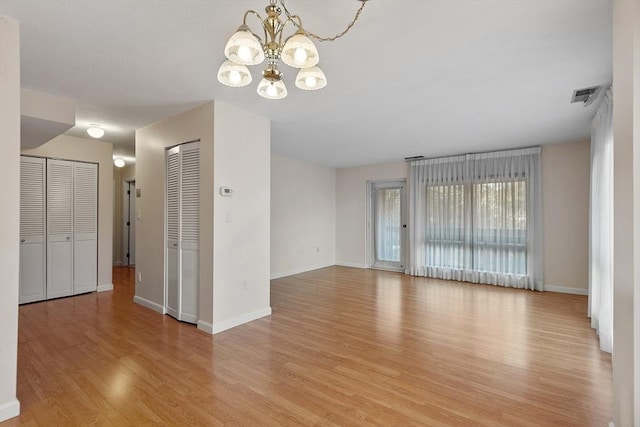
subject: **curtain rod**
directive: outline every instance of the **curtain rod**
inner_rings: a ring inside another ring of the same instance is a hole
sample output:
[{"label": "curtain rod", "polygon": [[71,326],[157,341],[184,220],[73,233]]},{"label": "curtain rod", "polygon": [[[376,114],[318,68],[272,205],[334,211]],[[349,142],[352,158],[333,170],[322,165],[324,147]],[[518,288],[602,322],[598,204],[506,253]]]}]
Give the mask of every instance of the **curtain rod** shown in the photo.
[{"label": "curtain rod", "polygon": [[528,147],[516,148],[512,149],[492,151],[487,151],[468,153],[457,154],[444,156],[430,157],[420,156],[404,157],[405,161],[409,163],[426,160],[432,160],[449,158],[484,154],[507,152],[522,150],[534,149],[539,148],[540,150],[543,146],[530,146]]}]

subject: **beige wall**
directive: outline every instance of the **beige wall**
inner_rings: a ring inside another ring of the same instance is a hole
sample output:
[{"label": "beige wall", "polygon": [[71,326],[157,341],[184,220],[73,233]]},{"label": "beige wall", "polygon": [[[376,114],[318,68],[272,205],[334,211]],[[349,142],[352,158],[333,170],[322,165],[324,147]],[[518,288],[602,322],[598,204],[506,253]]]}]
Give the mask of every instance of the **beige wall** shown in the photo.
[{"label": "beige wall", "polygon": [[271,278],[278,278],[335,264],[336,208],[336,169],[321,166],[280,156],[271,155]]},{"label": "beige wall", "polygon": [[113,236],[113,265],[125,265],[127,261],[124,245],[124,230],[123,185],[124,182],[135,181],[135,164],[129,164],[121,168],[113,167],[113,176],[114,200],[113,204],[114,208],[113,215],[114,219]]},{"label": "beige wall", "polygon": [[[270,314],[269,299],[269,216],[270,125],[268,120],[223,103],[211,102],[186,112],[136,131],[136,187],[142,191],[135,208],[142,214],[136,228],[136,272],[142,275],[142,281],[137,281],[135,301],[160,312],[164,311],[164,242],[165,148],[200,138],[200,208],[199,313],[198,327],[209,332],[218,332],[259,317]],[[234,192],[232,197],[221,197],[218,190],[221,186],[231,187]]]},{"label": "beige wall", "polygon": [[544,267],[545,288],[558,287],[560,291],[578,292],[586,295],[588,290],[589,204],[590,180],[590,141],[543,146],[541,157],[543,184]]},{"label": "beige wall", "polygon": [[[590,145],[587,141],[569,144],[545,145],[542,150],[544,231],[545,265],[545,284],[551,286],[550,290],[562,291],[586,294],[588,287],[588,222]],[[337,217],[336,228],[336,264],[364,268],[367,264],[366,253],[366,181],[408,179],[408,165],[405,161],[385,164],[341,169],[337,169],[336,194],[337,201],[336,206]]]},{"label": "beige wall", "polygon": [[113,148],[111,143],[65,135],[61,135],[35,149],[22,150],[22,154],[36,156],[99,163],[98,186],[98,290],[106,290],[112,288],[113,224],[113,175],[112,156]]},{"label": "beige wall", "polygon": [[613,350],[612,354],[613,372],[614,420],[616,427],[640,426],[640,220],[640,2],[628,0],[614,0],[613,7],[613,113],[614,137],[614,229]]},{"label": "beige wall", "polygon": [[0,144],[3,158],[0,170],[0,181],[4,184],[0,188],[0,202],[3,206],[0,210],[0,270],[2,274],[2,283],[0,287],[0,421],[16,416],[20,413],[20,404],[16,396],[17,360],[18,305],[19,275],[19,215],[20,197],[19,192],[20,170],[19,152],[20,148],[20,56],[19,23],[13,19],[0,16]]},{"label": "beige wall", "polygon": [[408,164],[404,162],[390,163],[351,168],[342,168],[337,170],[336,179],[336,263],[340,265],[366,268],[367,264],[366,255],[366,245],[367,185],[367,181],[406,179],[408,175]]}]

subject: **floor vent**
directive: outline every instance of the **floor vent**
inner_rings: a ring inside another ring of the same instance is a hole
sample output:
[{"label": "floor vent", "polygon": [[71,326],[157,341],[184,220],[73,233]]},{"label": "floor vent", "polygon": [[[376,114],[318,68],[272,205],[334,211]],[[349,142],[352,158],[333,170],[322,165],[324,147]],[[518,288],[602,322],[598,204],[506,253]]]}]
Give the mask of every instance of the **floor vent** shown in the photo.
[{"label": "floor vent", "polygon": [[591,104],[597,97],[600,91],[601,86],[596,86],[580,89],[574,90],[572,98],[570,103],[575,103],[582,102],[585,107]]}]

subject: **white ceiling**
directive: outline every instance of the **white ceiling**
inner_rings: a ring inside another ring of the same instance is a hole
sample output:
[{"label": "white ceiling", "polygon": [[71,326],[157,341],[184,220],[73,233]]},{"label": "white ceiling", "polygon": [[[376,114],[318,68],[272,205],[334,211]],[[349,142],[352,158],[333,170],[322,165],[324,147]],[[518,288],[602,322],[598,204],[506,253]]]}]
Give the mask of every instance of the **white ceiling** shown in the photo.
[{"label": "white ceiling", "polygon": [[[272,119],[272,153],[338,167],[394,161],[413,155],[437,156],[552,143],[572,142],[586,138],[596,105],[569,104],[573,89],[609,83],[612,78],[612,1],[602,0],[370,0],[353,30],[335,43],[316,43],[329,85],[320,92],[302,92],[293,85],[294,70],[282,65],[290,96],[280,101],[264,100],[254,92],[262,68],[252,67],[254,81],[249,87],[234,89],[222,86],[216,78],[226,41],[240,24],[246,8],[262,12],[268,0],[0,0],[0,14],[21,20],[22,87],[77,100],[77,126],[66,133],[83,137],[88,123],[101,123],[107,132],[104,139],[114,143],[116,153],[132,152],[134,130],[215,98]],[[301,16],[306,28],[323,36],[338,33],[351,19],[361,3],[355,0],[286,0],[287,8]]]}]

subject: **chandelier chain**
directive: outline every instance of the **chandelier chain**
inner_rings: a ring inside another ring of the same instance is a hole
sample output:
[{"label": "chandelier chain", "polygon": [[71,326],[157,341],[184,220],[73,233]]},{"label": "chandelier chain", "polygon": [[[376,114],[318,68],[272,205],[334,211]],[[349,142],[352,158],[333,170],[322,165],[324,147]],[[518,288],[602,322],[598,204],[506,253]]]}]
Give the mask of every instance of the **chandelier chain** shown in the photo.
[{"label": "chandelier chain", "polygon": [[[355,24],[363,10],[368,0],[358,0],[362,3],[357,11],[354,18],[348,25],[345,30],[331,37],[323,37],[311,32],[304,30],[308,36],[310,36],[320,41],[334,41],[343,36],[347,34],[349,31]],[[282,6],[284,11],[287,16],[298,28],[302,29],[301,25],[291,18],[295,16],[290,13],[285,4],[285,0],[278,0]]]}]

